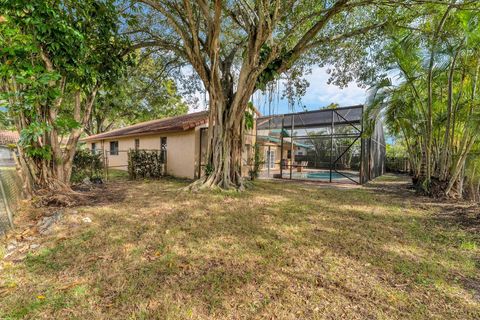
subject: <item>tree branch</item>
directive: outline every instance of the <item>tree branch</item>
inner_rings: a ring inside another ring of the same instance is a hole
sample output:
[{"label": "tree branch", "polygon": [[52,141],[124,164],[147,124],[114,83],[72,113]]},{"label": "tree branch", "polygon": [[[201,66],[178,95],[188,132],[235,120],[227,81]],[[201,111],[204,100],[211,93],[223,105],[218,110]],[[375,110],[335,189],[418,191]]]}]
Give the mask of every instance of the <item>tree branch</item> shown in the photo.
[{"label": "tree branch", "polygon": [[360,35],[364,34],[372,30],[384,27],[385,26],[392,22],[386,21],[380,23],[374,24],[367,26],[345,33],[328,37],[321,38],[314,41],[308,44],[305,48],[308,50],[316,46],[320,45],[324,43],[333,42],[350,38]]}]

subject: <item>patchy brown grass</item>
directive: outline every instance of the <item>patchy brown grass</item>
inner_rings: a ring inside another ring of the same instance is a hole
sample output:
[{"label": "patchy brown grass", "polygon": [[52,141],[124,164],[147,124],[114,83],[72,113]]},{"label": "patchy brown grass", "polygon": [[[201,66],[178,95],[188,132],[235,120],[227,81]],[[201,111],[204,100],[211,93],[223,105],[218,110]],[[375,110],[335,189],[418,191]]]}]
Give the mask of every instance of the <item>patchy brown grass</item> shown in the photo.
[{"label": "patchy brown grass", "polygon": [[[235,319],[256,318],[289,319],[406,319],[444,318],[449,319],[478,319],[480,315],[479,278],[479,238],[460,224],[441,218],[445,208],[413,196],[398,178],[387,177],[366,188],[323,188],[313,185],[261,181],[245,192],[207,192],[191,193],[179,191],[187,183],[178,181],[138,182],[119,181],[98,192],[98,199],[89,206],[65,209],[64,217],[53,234],[35,239],[42,246],[16,262],[6,259],[0,263],[0,319]],[[91,223],[82,222],[85,217],[91,218]]]}]

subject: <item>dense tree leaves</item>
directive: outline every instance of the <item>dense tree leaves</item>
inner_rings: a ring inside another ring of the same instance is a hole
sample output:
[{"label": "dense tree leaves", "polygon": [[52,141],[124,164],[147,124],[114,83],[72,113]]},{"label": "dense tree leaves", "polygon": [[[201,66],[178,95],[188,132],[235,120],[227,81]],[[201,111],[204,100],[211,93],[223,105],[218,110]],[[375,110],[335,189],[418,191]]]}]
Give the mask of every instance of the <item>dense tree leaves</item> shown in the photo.
[{"label": "dense tree leaves", "polygon": [[128,67],[127,74],[108,86],[104,86],[98,93],[90,119],[87,123],[86,132],[90,134],[97,134],[114,128],[139,122],[184,114],[188,112],[188,107],[183,98],[178,91],[176,81],[169,75],[172,71],[168,69],[163,57],[148,52],[144,57],[138,58],[133,65]]},{"label": "dense tree leaves", "polygon": [[20,149],[25,170],[32,175],[36,186],[54,189],[59,187],[68,188],[72,162],[77,142],[90,115],[96,95],[100,87],[116,81],[123,73],[127,65],[127,60],[124,55],[125,49],[128,45],[127,39],[119,35],[120,19],[113,0],[93,1],[64,0],[60,1],[45,0],[22,1],[18,0],[0,0],[2,11],[2,20],[0,24],[0,46],[1,54],[0,81],[2,88],[1,100],[14,120],[17,128],[21,132]]},{"label": "dense tree leaves", "polygon": [[407,151],[415,178],[427,193],[435,192],[454,197],[464,197],[466,183],[473,183],[477,199],[479,188],[476,169],[477,164],[475,152],[480,140],[480,99],[478,85],[480,66],[480,4],[476,2],[466,2],[454,1],[443,5],[431,4],[425,5],[421,18],[416,19],[404,28],[391,30],[389,37],[385,39],[385,70],[399,77],[393,81],[383,78],[377,81],[372,95],[371,110],[383,110],[391,132],[398,136]]}]

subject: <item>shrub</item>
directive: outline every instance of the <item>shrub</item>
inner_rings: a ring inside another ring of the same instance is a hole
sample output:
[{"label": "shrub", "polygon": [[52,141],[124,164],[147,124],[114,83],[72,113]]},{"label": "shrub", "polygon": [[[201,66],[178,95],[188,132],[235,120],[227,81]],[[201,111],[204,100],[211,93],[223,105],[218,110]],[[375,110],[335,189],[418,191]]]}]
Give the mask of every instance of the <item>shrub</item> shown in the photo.
[{"label": "shrub", "polygon": [[146,151],[148,150],[130,150],[128,153],[128,171],[130,179],[145,178],[159,178],[165,175],[165,163],[164,159],[165,157],[161,150]]},{"label": "shrub", "polygon": [[73,182],[80,182],[87,178],[91,180],[101,179],[103,172],[104,167],[102,159],[100,154],[93,153],[88,150],[78,150],[75,155],[73,160],[73,164],[71,180]]}]

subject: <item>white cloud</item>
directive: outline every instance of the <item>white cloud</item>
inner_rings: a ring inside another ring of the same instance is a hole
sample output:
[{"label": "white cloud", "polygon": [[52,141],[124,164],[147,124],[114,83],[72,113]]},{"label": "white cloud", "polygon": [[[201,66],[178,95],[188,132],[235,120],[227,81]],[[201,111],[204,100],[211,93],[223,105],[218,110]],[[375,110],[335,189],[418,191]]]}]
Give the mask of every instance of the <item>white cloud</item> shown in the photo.
[{"label": "white cloud", "polygon": [[[316,110],[331,103],[337,103],[341,106],[349,106],[353,105],[364,104],[366,99],[367,94],[366,89],[361,88],[355,83],[351,83],[348,87],[342,89],[335,85],[328,84],[328,80],[329,76],[326,71],[327,68],[313,67],[311,74],[305,76],[305,78],[310,84],[301,100],[302,105],[306,106],[307,110]],[[288,109],[288,104],[285,99],[281,99],[281,93],[275,97],[271,103],[271,109],[273,113],[286,113],[293,111]],[[268,114],[268,98],[258,93],[254,97],[253,101],[263,114]],[[189,112],[194,112],[205,109],[205,105],[194,110],[189,110]],[[198,97],[204,101],[204,95],[199,93]],[[302,111],[297,108],[295,111]]]},{"label": "white cloud", "polygon": [[[313,67],[312,72],[304,77],[310,84],[301,100],[301,105],[306,107],[307,110],[317,110],[322,107],[326,106],[331,103],[337,103],[341,106],[348,106],[361,104],[365,103],[367,95],[366,89],[360,88],[356,83],[352,83],[348,86],[342,89],[335,85],[328,84],[329,76],[325,68]],[[286,113],[294,111],[302,111],[297,106],[295,110],[289,110],[288,103],[285,99],[274,98],[270,109],[268,106],[267,97],[257,93],[254,99],[254,102],[263,114],[274,113]]]},{"label": "white cloud", "polygon": [[310,84],[305,95],[302,99],[302,103],[306,106],[308,110],[314,110],[331,103],[337,103],[341,106],[346,106],[365,103],[366,98],[366,90],[362,88],[358,87],[356,83],[352,83],[347,87],[342,89],[335,85],[328,84],[328,80],[329,76],[326,71],[326,68],[314,67],[311,74],[310,74],[305,77]]}]

